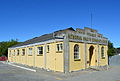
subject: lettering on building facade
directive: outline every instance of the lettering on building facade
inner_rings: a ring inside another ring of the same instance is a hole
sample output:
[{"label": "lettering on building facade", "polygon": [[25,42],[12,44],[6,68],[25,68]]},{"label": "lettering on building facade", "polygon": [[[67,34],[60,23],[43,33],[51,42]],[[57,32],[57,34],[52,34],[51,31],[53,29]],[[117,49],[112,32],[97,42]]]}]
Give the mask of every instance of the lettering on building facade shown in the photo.
[{"label": "lettering on building facade", "polygon": [[102,36],[101,34],[93,32],[90,32],[86,31],[88,32],[82,31],[78,31],[76,35],[76,33],[70,33],[68,34],[68,38],[71,40],[77,40],[81,42],[91,43],[102,44],[107,45],[108,43],[108,39],[103,37]]}]

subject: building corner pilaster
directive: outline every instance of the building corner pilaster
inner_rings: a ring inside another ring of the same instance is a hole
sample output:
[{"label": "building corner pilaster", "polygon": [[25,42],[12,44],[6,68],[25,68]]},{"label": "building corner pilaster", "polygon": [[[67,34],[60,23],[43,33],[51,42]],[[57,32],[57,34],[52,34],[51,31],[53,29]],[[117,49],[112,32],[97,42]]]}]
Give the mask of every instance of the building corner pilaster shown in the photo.
[{"label": "building corner pilaster", "polygon": [[64,73],[69,73],[69,69],[70,67],[69,68],[70,60],[69,62],[70,57],[69,52],[69,43],[68,34],[65,34],[64,37]]}]

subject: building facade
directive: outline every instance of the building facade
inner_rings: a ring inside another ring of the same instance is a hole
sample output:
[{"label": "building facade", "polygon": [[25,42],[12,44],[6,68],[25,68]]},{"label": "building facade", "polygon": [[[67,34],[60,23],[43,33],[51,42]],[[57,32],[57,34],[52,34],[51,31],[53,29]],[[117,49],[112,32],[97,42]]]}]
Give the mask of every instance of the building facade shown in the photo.
[{"label": "building facade", "polygon": [[103,35],[98,33],[98,31],[90,28],[85,27],[84,29],[79,29],[78,27],[75,31],[73,28],[70,28],[63,30],[56,31],[52,33],[43,35],[39,37],[34,37],[36,38],[31,39],[19,44],[9,48],[8,51],[8,60],[15,63],[22,64],[35,67],[42,68],[48,70],[56,71],[61,72],[65,72],[65,73],[79,70],[88,68],[93,66],[104,66],[108,65],[108,57],[107,53],[108,47],[108,39],[104,37],[103,36]]}]

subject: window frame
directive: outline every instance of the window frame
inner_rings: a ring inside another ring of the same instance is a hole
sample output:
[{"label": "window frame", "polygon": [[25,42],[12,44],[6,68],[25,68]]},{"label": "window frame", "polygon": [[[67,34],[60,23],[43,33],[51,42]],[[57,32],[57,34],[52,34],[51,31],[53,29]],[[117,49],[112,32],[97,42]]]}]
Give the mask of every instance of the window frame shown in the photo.
[{"label": "window frame", "polygon": [[63,50],[63,44],[61,43],[57,44],[56,45],[56,51],[57,53],[61,53]]},{"label": "window frame", "polygon": [[18,48],[17,51],[17,57],[20,53],[20,50]]},{"label": "window frame", "polygon": [[105,53],[103,45],[101,48],[101,58],[104,59],[105,59]]},{"label": "window frame", "polygon": [[74,47],[74,61],[80,61],[80,46],[77,44],[75,44]]},{"label": "window frame", "polygon": [[39,56],[43,56],[43,46],[39,46],[38,48],[37,46],[37,55]]},{"label": "window frame", "polygon": [[11,50],[9,50],[9,57],[11,57]]},{"label": "window frame", "polygon": [[15,50],[13,50],[13,56],[17,55],[16,54]]},{"label": "window frame", "polygon": [[25,54],[25,49],[22,49],[22,56],[26,55]]},{"label": "window frame", "polygon": [[48,54],[50,51],[50,45],[47,45],[47,49],[46,47],[47,51]]},{"label": "window frame", "polygon": [[28,53],[29,51],[28,55],[31,56],[33,55],[33,48],[31,47],[32,48],[28,48]]}]

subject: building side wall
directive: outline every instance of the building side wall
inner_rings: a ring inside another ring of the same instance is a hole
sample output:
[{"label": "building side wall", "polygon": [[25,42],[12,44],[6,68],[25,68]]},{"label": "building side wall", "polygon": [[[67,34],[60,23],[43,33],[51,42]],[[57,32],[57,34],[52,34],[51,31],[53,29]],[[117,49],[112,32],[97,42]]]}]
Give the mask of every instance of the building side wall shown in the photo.
[{"label": "building side wall", "polygon": [[104,45],[100,45],[100,55],[101,53],[101,47],[104,47],[104,50],[105,58],[102,58],[101,54],[100,56],[100,66],[108,65],[108,56],[107,52],[108,50],[108,46]]},{"label": "building side wall", "polygon": [[[63,45],[63,42],[53,42],[51,43],[45,44],[33,46],[29,47],[13,49],[10,50],[9,48],[8,53],[8,60],[11,62],[13,62],[26,65],[31,66],[42,68],[55,71],[64,72],[64,48],[63,46],[63,50],[58,52],[56,49],[57,48],[56,46],[57,44],[61,44],[62,43]],[[80,42],[69,42],[69,72],[74,71],[76,71],[87,68],[91,66],[101,66],[108,65],[108,57],[107,53],[108,47],[106,45],[90,44],[86,44],[86,48],[85,49],[85,44]],[[76,44],[79,45],[79,52],[80,60],[74,60],[74,47]],[[37,47],[41,47],[42,46],[43,48],[43,55],[38,55],[38,52]],[[92,45],[94,48],[91,60],[90,60],[89,56],[90,58],[90,52],[89,50]],[[100,57],[102,56],[101,53],[101,48],[104,47],[104,52],[105,58]],[[29,48],[30,48],[34,49],[32,51],[32,55],[29,54]],[[47,49],[46,46],[49,45],[49,49],[50,51],[48,52],[45,50],[44,49]],[[22,49],[25,49],[25,55],[22,55]],[[18,49],[20,50],[19,55],[17,55],[17,51]],[[86,54],[85,52],[86,49]],[[10,52],[11,50],[11,54]],[[86,61],[85,59],[86,57]]]},{"label": "building side wall", "polygon": [[[64,50],[63,52],[64,48],[64,46],[63,49],[63,50],[59,52],[58,53],[55,48],[55,51],[56,51],[55,56],[55,70],[57,71],[64,72],[64,56],[63,58],[64,54]],[[63,46],[63,44],[63,42],[56,42],[57,45],[58,44],[62,43]],[[56,49],[56,45],[55,45],[55,47]]]},{"label": "building side wall", "polygon": [[21,56],[22,58],[22,55],[21,48],[19,49],[15,49],[18,50],[19,50],[19,55],[15,55],[17,56],[17,62],[15,63],[21,63],[22,61]]},{"label": "building side wall", "polygon": [[[70,48],[70,58],[69,71],[71,72],[72,71],[76,71],[87,68],[94,66],[103,66],[108,65],[108,58],[107,51],[108,49],[106,45],[91,44],[86,44],[86,48],[84,48],[84,43],[76,42],[69,42]],[[79,48],[80,52],[79,55],[80,53],[80,60],[76,61],[74,61],[74,47],[76,44],[79,45],[80,49]],[[92,45],[94,47],[93,52],[91,59],[90,61],[90,50],[89,50]],[[101,47],[104,47],[104,50],[105,58],[102,58],[101,55]],[[86,49],[86,55],[85,55],[84,51],[85,52]],[[85,59],[86,57],[86,61]],[[86,63],[86,67],[85,65]]]},{"label": "building side wall", "polygon": [[[56,51],[56,46],[57,44],[61,44],[62,43],[63,45],[63,42],[54,42],[52,43],[45,44],[39,45],[37,45],[28,47],[20,48],[12,49],[10,50],[9,48],[8,53],[8,60],[11,62],[17,63],[25,65],[32,66],[40,68],[42,68],[55,71],[64,72],[64,61],[63,56],[64,52],[63,50],[59,52]],[[38,50],[37,48],[42,46],[43,48],[43,54],[41,55],[38,54]],[[46,46],[49,45],[49,47],[50,51],[48,52],[45,50],[47,49]],[[29,54],[29,48],[32,48],[32,54]],[[22,49],[25,49],[25,55],[22,54]],[[19,49],[19,55],[17,55],[17,50]],[[11,54],[10,56],[10,52],[11,50]],[[15,49],[15,54],[14,52]]]},{"label": "building side wall", "polygon": [[[72,72],[70,71],[75,71],[83,69],[85,69],[85,65],[84,54],[84,44],[82,43],[69,42],[70,50],[70,61],[69,68],[70,66],[69,71]],[[80,53],[79,51],[80,56],[80,60],[76,61],[74,61],[74,47],[76,44],[80,46],[79,47]]]},{"label": "building side wall", "polygon": [[50,51],[48,52],[46,52],[46,69],[50,70],[50,69],[54,71],[55,71],[55,60],[56,50],[55,46],[57,45],[54,43],[50,43],[46,45],[49,45],[50,49]]},{"label": "building side wall", "polygon": [[64,72],[64,61],[63,57],[64,51],[63,50],[59,52],[57,52],[56,47],[57,44],[61,44],[62,43],[63,45],[63,42],[56,42],[54,43],[53,43],[46,44],[46,47],[48,44],[50,49],[49,50],[51,51],[47,52],[46,50],[46,69],[54,70],[55,71]]},{"label": "building side wall", "polygon": [[[16,54],[15,53],[16,59],[16,63],[19,63],[19,58],[20,56]],[[15,52],[17,52],[17,49],[15,49]]]},{"label": "building side wall", "polygon": [[[98,48],[97,44],[86,44],[86,48],[87,60],[87,68],[90,66],[98,66]],[[94,47],[92,56],[91,57],[92,57],[90,61],[90,48],[92,45]]]},{"label": "building side wall", "polygon": [[12,56],[9,49],[8,52],[8,61],[12,62],[12,61],[11,58],[12,60]]},{"label": "building side wall", "polygon": [[[29,47],[26,47],[26,56],[25,61],[26,59],[26,65],[33,66],[34,66],[34,48],[33,46]],[[32,54],[29,54],[29,48],[32,48],[33,50],[32,49]]]},{"label": "building side wall", "polygon": [[22,49],[25,49],[25,52],[26,52],[26,48],[21,48],[20,51],[21,59],[20,63],[26,65],[26,58],[27,54],[25,53],[25,55],[22,54]]},{"label": "building side wall", "polygon": [[[45,68],[44,63],[44,57],[45,55],[44,48],[45,50],[44,45],[39,45],[35,46],[35,51],[34,49],[35,57],[32,58],[35,59],[35,67],[44,68]],[[41,55],[38,54],[37,46],[38,47],[43,47],[43,54]]]}]

